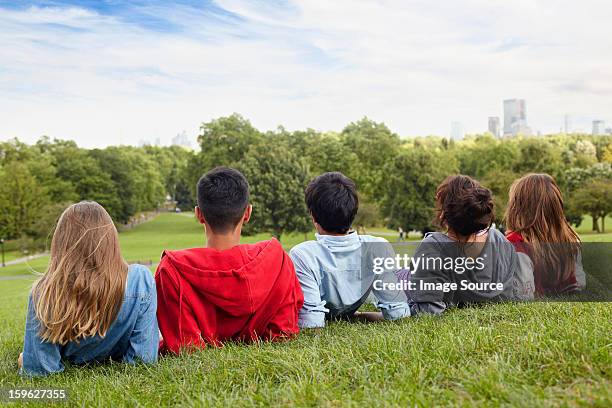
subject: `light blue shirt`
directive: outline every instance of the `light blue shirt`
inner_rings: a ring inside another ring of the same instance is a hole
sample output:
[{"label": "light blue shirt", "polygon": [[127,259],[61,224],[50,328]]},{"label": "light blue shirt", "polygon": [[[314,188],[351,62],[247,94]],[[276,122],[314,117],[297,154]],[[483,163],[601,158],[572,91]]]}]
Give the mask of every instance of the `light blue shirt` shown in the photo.
[{"label": "light blue shirt", "polygon": [[374,273],[369,261],[373,256],[394,257],[393,249],[385,239],[367,235],[360,235],[354,232],[341,236],[336,236],[315,234],[316,240],[304,242],[294,247],[290,252],[304,296],[304,305],[300,311],[298,324],[302,328],[324,327],[326,317],[335,318],[354,314],[367,299],[371,292],[376,299],[376,305],[382,312],[384,319],[394,320],[411,315],[405,294],[402,290],[394,291],[376,289],[374,279],[395,280],[395,270],[386,270],[382,275]]},{"label": "light blue shirt", "polygon": [[130,265],[128,274],[123,303],[115,320],[104,337],[96,336],[82,339],[78,342],[71,342],[64,346],[43,341],[39,335],[40,323],[36,316],[31,294],[29,300],[24,343],[22,375],[37,376],[64,371],[62,360],[78,364],[93,362],[101,362],[110,358],[127,363],[139,362],[152,363],[157,361],[159,338],[158,324],[156,319],[157,299],[155,283],[151,273],[144,265]]}]

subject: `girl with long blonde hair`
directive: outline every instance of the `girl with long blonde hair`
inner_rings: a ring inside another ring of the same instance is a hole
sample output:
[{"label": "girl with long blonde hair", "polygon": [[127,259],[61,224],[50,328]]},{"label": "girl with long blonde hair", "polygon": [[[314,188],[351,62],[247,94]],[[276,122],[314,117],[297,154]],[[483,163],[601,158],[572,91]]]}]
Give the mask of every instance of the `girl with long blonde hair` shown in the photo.
[{"label": "girl with long blonde hair", "polygon": [[528,174],[514,182],[510,188],[509,201],[505,216],[506,225],[508,229],[507,237],[515,246],[520,255],[527,262],[521,262],[522,267],[526,266],[533,273],[536,295],[541,296],[569,293],[582,289],[587,285],[581,259],[579,237],[571,227],[565,217],[563,196],[554,179],[549,174]]},{"label": "girl with long blonde hair", "polygon": [[156,361],[158,348],[158,327],[156,317],[157,300],[154,281],[148,269],[141,265],[128,265],[121,255],[117,231],[110,216],[102,206],[95,202],[80,202],[67,208],[59,218],[52,239],[49,264],[46,273],[34,284],[29,299],[23,352],[19,359],[23,375],[43,375],[63,371],[64,367],[63,361],[79,364],[113,359],[131,363],[140,360],[147,363]]}]

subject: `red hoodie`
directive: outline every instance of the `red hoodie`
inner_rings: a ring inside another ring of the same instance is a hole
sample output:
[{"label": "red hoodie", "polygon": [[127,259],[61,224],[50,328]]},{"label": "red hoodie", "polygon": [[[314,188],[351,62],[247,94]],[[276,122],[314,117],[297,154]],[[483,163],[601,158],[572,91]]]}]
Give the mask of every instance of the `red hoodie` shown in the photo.
[{"label": "red hoodie", "polygon": [[204,347],[208,344],[217,345],[226,340],[248,341],[267,340],[298,334],[298,313],[303,303],[303,295],[291,260],[276,239],[252,244],[239,245],[224,251],[208,248],[199,248],[164,252],[155,276],[158,300],[157,318],[163,339],[159,350],[179,353],[181,348],[187,346]]}]

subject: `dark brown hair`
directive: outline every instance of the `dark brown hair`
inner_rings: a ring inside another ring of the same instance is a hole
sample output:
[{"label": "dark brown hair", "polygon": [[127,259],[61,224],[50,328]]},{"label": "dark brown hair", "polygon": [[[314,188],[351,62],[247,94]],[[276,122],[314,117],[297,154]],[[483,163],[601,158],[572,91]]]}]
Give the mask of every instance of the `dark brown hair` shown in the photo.
[{"label": "dark brown hair", "polygon": [[490,226],[494,218],[494,205],[491,191],[469,176],[461,175],[447,177],[438,187],[436,193],[436,221],[439,226],[449,229],[462,236],[467,237]]}]

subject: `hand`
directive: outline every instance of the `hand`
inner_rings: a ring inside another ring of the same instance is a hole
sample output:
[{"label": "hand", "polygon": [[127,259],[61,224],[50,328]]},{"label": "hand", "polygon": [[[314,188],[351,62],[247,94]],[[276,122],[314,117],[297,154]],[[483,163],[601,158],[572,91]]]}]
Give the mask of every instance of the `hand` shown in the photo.
[{"label": "hand", "polygon": [[18,364],[19,368],[22,368],[23,366],[23,353],[20,353],[19,357],[18,358]]}]

